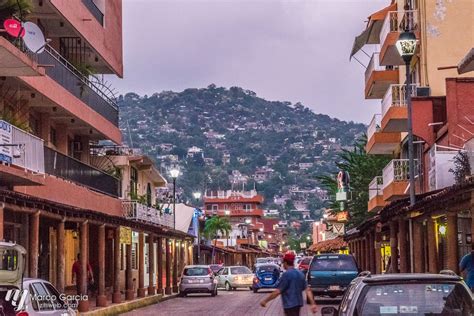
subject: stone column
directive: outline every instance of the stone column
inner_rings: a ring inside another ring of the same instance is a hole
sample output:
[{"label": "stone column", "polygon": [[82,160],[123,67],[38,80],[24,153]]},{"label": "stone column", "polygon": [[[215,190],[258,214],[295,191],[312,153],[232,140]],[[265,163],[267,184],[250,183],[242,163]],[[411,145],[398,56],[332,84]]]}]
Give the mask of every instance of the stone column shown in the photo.
[{"label": "stone column", "polygon": [[427,221],[427,240],[428,246],[428,272],[433,273],[439,273],[438,262],[437,242],[436,239],[436,228],[434,220],[430,217],[429,217]]},{"label": "stone column", "polygon": [[390,238],[391,258],[391,269],[392,273],[397,273],[399,272],[398,267],[398,253],[397,222],[393,220],[391,220],[389,226],[390,224]]},{"label": "stone column", "polygon": [[368,234],[366,234],[364,240],[364,244],[365,260],[364,258],[365,264],[365,270],[371,271],[370,270],[370,238],[369,240],[370,233]]},{"label": "stone column", "polygon": [[112,302],[115,303],[120,303],[122,302],[122,298],[120,290],[120,277],[121,259],[121,255],[120,232],[120,227],[115,228],[114,237],[114,274],[113,293]]},{"label": "stone column", "polygon": [[139,282],[137,293],[138,297],[145,297],[146,293],[146,290],[144,285],[145,273],[145,260],[144,256],[145,244],[145,239],[144,232],[139,232],[138,254],[138,284]]},{"label": "stone column", "polygon": [[369,266],[368,266],[371,273],[375,273],[375,261],[374,257],[375,253],[374,242],[374,232],[372,231],[371,230],[367,236],[368,240],[368,250],[369,256],[368,258],[369,262]]},{"label": "stone column", "polygon": [[155,254],[154,247],[155,249],[154,242],[154,238],[155,240],[154,234],[150,234],[148,235],[149,243],[148,253],[149,269],[149,284],[147,292],[148,295],[155,295],[155,288],[154,283],[155,277]]},{"label": "stone column", "polygon": [[30,215],[26,213],[25,213],[23,214],[22,215],[22,219],[21,223],[23,229],[21,230],[22,238],[21,245],[24,246],[24,247],[27,252],[27,256],[25,264],[25,276],[29,276],[29,268],[30,240]]},{"label": "stone column", "polygon": [[0,203],[0,240],[4,240],[4,203]]},{"label": "stone column", "polygon": [[107,306],[107,299],[105,291],[105,254],[106,248],[105,250],[106,245],[105,236],[105,224],[103,224],[98,226],[98,263],[99,267],[98,282],[97,306],[103,307]]},{"label": "stone column", "polygon": [[173,266],[173,279],[172,277],[173,283],[173,292],[177,293],[178,291],[178,279],[177,275],[178,271],[179,249],[180,245],[176,239],[174,241]]},{"label": "stone column", "polygon": [[157,275],[157,289],[158,294],[163,294],[163,238],[159,237],[158,239],[157,252],[157,261],[158,265],[157,266],[158,270]]},{"label": "stone column", "polygon": [[375,238],[375,247],[374,245],[375,251],[375,270],[376,274],[380,274],[382,272],[381,261],[382,260],[381,255],[380,244],[382,239],[380,231],[376,231],[378,230],[376,227]]},{"label": "stone column", "polygon": [[166,279],[165,294],[170,295],[172,291],[171,290],[171,279],[170,281],[171,273],[171,264],[170,259],[171,261],[170,246],[170,241],[169,239],[165,239],[165,248],[166,254],[165,252],[166,260]]},{"label": "stone column", "polygon": [[127,243],[126,248],[126,300],[133,300],[135,297],[134,286],[133,281],[132,260],[132,245]]},{"label": "stone column", "polygon": [[458,273],[458,226],[457,213],[449,212],[447,215],[447,230],[446,234],[447,248],[447,268],[457,273]]},{"label": "stone column", "polygon": [[[88,220],[82,222],[80,228],[80,244],[81,266],[81,272],[80,283],[81,295],[88,295],[88,275],[89,255],[89,251],[88,247],[89,239]],[[89,300],[80,300],[78,307],[79,312],[83,313],[89,310]]]},{"label": "stone column", "polygon": [[408,273],[410,269],[409,262],[409,245],[407,241],[407,223],[404,218],[399,218],[398,222],[399,238],[399,246],[400,254],[399,252],[400,260],[400,273]]},{"label": "stone column", "polygon": [[30,266],[29,277],[32,278],[38,278],[38,267],[39,245],[39,231],[40,215],[40,211],[38,211],[30,215],[30,238],[29,261],[29,268]]},{"label": "stone column", "polygon": [[56,266],[57,264],[56,275],[56,287],[59,293],[64,293],[65,285],[65,228],[65,224],[64,220],[60,220],[57,225],[57,259]]},{"label": "stone column", "polygon": [[424,269],[424,254],[423,256],[424,251],[423,246],[422,223],[419,222],[415,220],[412,221],[413,229],[413,247],[414,257],[414,273],[421,273],[425,272]]}]

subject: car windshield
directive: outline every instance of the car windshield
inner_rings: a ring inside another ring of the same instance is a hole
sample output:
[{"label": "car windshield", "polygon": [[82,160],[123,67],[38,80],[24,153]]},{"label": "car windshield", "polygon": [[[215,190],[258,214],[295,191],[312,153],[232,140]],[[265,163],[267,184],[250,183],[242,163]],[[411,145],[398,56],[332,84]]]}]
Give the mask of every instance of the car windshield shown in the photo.
[{"label": "car windshield", "polygon": [[256,263],[267,263],[269,260],[266,258],[257,258]]},{"label": "car windshield", "polygon": [[206,267],[191,267],[189,268],[185,268],[183,274],[186,276],[205,276],[209,274],[209,269]]},{"label": "car windshield", "polygon": [[247,267],[243,267],[244,266],[240,267],[234,267],[230,268],[231,274],[251,274],[252,272]]},{"label": "car windshield", "polygon": [[361,295],[357,303],[357,309],[358,315],[402,314],[431,315],[472,315],[473,310],[472,305],[472,299],[470,293],[461,284],[447,283],[409,283],[404,284],[400,284],[368,285]]},{"label": "car windshield", "polygon": [[307,265],[310,263],[311,259],[312,258],[304,258],[301,262],[300,264]]},{"label": "car windshield", "polygon": [[280,271],[279,270],[279,268],[277,266],[273,265],[262,265],[257,268],[257,273],[268,272],[274,272],[276,270]]},{"label": "car windshield", "polygon": [[219,271],[222,267],[221,265],[210,265],[210,269],[214,272],[215,272]]},{"label": "car windshield", "polygon": [[0,270],[5,270],[12,271],[17,269],[18,257],[18,252],[15,250],[8,249],[8,250],[3,249],[5,250],[0,250],[0,259],[1,257],[0,264]]},{"label": "car windshield", "polygon": [[348,256],[328,255],[326,256],[317,256],[312,260],[310,270],[319,271],[358,271],[354,261],[352,257]]}]

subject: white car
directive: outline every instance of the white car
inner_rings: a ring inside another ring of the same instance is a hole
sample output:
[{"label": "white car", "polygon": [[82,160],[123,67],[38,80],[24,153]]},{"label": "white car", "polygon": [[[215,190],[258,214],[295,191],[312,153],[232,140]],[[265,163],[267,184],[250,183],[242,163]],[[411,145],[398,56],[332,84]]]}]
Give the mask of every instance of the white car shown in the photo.
[{"label": "white car", "polygon": [[247,267],[243,266],[231,266],[229,267],[225,267],[220,270],[217,275],[218,287],[225,287],[226,291],[234,290],[238,288],[251,288],[253,283],[254,275],[251,270]]}]

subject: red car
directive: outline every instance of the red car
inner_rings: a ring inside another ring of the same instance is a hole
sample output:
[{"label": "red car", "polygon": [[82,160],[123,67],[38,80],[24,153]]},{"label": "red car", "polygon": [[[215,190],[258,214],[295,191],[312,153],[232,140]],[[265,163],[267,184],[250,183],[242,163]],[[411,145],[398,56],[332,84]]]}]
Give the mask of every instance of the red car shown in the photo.
[{"label": "red car", "polygon": [[301,272],[306,273],[309,269],[309,268],[311,261],[312,257],[304,257],[299,264],[298,268]]}]

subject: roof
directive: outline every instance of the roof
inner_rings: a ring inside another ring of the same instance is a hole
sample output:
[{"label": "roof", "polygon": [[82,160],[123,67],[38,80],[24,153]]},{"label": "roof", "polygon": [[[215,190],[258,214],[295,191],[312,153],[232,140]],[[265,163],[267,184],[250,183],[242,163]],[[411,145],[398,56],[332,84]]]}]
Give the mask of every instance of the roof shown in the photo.
[{"label": "roof", "polygon": [[233,196],[220,198],[219,197],[213,198],[215,197],[206,197],[204,198],[204,202],[205,204],[210,203],[228,203],[237,202],[258,203],[263,203],[263,196],[259,195],[254,195],[256,196],[250,197]]},{"label": "roof", "polygon": [[308,250],[316,252],[329,252],[342,249],[343,248],[347,247],[347,243],[344,241],[342,237],[336,237],[335,239],[325,240],[317,243],[310,246]]},{"label": "roof", "polygon": [[469,52],[467,54],[460,62],[458,65],[458,72],[459,74],[463,74],[472,71],[474,71],[474,48],[471,48]]},{"label": "roof", "polygon": [[462,279],[459,275],[439,274],[433,274],[411,273],[397,273],[393,274],[383,274],[367,276],[361,280],[365,283],[387,282],[398,281],[431,281],[435,280],[444,281],[461,281]]}]

